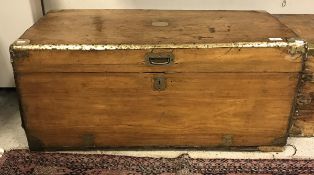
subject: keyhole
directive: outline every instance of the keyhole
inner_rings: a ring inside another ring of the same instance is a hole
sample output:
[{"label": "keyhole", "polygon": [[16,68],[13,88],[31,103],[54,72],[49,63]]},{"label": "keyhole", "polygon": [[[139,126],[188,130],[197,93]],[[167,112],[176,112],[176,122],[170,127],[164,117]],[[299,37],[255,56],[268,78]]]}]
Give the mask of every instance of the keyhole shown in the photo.
[{"label": "keyhole", "polygon": [[161,77],[156,77],[155,79],[154,77],[154,81],[153,85],[155,90],[161,91],[165,90],[166,86],[166,82],[165,78]]}]

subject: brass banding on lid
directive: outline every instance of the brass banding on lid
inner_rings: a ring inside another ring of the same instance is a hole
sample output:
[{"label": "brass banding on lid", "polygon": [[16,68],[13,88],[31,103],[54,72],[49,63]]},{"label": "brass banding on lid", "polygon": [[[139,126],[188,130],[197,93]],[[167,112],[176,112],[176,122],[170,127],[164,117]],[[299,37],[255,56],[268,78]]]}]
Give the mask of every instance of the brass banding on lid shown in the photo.
[{"label": "brass banding on lid", "polygon": [[131,49],[129,50],[150,49],[162,49],[166,48],[171,49],[192,49],[223,48],[257,48],[280,47],[296,47],[296,48],[305,46],[305,42],[302,40],[293,40],[295,41],[287,42],[245,42],[223,43],[219,43],[197,44],[198,43],[192,44],[94,44],[96,45],[90,44],[34,44],[20,45],[14,44],[11,46],[13,50],[124,50]]}]

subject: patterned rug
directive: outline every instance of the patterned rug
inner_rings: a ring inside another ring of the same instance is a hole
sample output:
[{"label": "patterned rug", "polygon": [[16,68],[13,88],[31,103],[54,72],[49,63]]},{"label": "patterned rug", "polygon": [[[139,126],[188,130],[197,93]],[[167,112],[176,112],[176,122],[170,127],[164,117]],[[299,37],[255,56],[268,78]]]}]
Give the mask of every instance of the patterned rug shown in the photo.
[{"label": "patterned rug", "polygon": [[14,175],[18,174],[33,175],[57,175],[72,174],[99,175],[142,174],[184,175],[191,174],[264,174],[314,174],[314,160],[256,160],[228,159],[196,159],[190,158],[186,153],[176,158],[158,158],[138,157],[120,156],[96,154],[83,154],[53,153],[31,152],[25,150],[14,150],[5,153],[0,159],[0,175]]}]

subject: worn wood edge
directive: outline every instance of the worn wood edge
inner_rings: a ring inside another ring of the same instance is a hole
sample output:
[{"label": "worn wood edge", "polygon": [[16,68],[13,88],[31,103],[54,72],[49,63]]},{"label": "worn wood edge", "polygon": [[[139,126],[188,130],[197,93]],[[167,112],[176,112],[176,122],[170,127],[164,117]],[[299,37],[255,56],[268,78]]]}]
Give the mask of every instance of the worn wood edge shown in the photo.
[{"label": "worn wood edge", "polygon": [[21,94],[20,86],[18,78],[18,74],[17,71],[15,71],[16,68],[14,63],[12,63],[12,67],[14,71],[13,70],[14,79],[16,87],[16,91],[18,99],[19,110],[21,118],[21,125],[25,132],[26,137],[29,147],[35,150],[40,150],[43,148],[41,147],[35,146],[30,143],[33,143],[32,137],[29,134],[29,132],[26,123],[27,123],[24,110],[23,107],[23,102]]},{"label": "worn wood edge", "polygon": [[302,67],[302,71],[300,72],[300,76],[296,93],[296,96],[293,105],[292,104],[293,111],[291,115],[289,131],[288,134],[293,137],[301,137],[314,136],[314,132],[313,135],[304,134],[301,127],[300,128],[299,123],[298,120],[302,117],[300,114],[301,109],[302,111],[303,106],[305,106],[312,102],[312,99],[308,99],[308,94],[306,94],[305,90],[305,86],[313,81],[313,71],[307,68],[307,62],[308,64],[310,58],[309,55],[309,44],[307,43],[306,53],[303,56]]},{"label": "worn wood edge", "polygon": [[[186,145],[175,146],[177,145],[171,146],[153,146],[155,145],[149,146],[116,146],[112,145],[108,146],[95,146],[92,144],[86,144],[83,146],[74,147],[72,146],[46,146],[40,139],[28,132],[27,133],[27,138],[29,145],[29,149],[32,151],[82,151],[105,150],[113,150],[118,151],[116,150],[125,151],[147,151],[170,150],[197,150],[220,151],[236,151],[234,152],[241,151],[261,151],[259,147],[280,147],[284,148],[285,145],[275,146],[231,146],[227,145],[205,146],[194,146]],[[264,151],[267,152],[267,150]],[[279,139],[282,140],[284,139]]]},{"label": "worn wood edge", "polygon": [[299,108],[299,103],[298,103],[300,98],[300,94],[304,85],[303,78],[302,80],[304,70],[305,68],[305,60],[306,58],[304,54],[302,61],[302,70],[299,74],[298,82],[295,91],[295,93],[293,101],[291,105],[291,110],[287,130],[286,135],[286,139],[292,134],[295,129],[294,130],[296,119],[297,119],[296,116],[298,116]]},{"label": "worn wood edge", "polygon": [[[21,89],[19,81],[19,74],[16,70],[16,66],[14,62],[12,64],[14,79],[16,87],[16,91],[18,99],[18,102],[21,119],[21,125],[25,132],[26,137],[28,145],[30,149],[30,150],[34,150],[41,151],[44,149],[44,146],[42,142],[38,138],[34,137],[31,135],[27,126],[26,116],[24,111],[23,104],[23,99],[21,93]],[[11,51],[10,54],[12,54]],[[11,56],[12,58],[12,55]]]},{"label": "worn wood edge", "polygon": [[25,130],[25,124],[26,122],[25,123],[24,111],[22,105],[22,103],[20,87],[18,79],[17,71],[14,70],[16,70],[15,65],[16,64],[12,64],[14,79],[16,87],[15,87],[18,99],[19,108],[21,119],[21,125]]},{"label": "worn wood edge", "polygon": [[83,151],[104,150],[126,151],[148,151],[169,150],[193,150],[222,151],[236,151],[234,152],[248,151],[257,152],[255,151],[266,152],[280,152],[284,151],[285,147],[285,145],[279,146],[222,146],[201,147],[193,146],[139,146],[109,146],[95,147],[91,146],[79,147],[66,147],[68,146],[60,147],[48,147],[44,146],[42,142],[38,139],[28,134],[27,136],[29,141],[29,149],[32,151]]},{"label": "worn wood edge", "polygon": [[47,147],[38,139],[37,138],[30,135],[27,135],[29,142],[29,149],[32,151],[84,151],[103,150],[107,150],[124,151],[122,150],[129,151],[148,151],[169,150],[195,150],[222,151],[260,151],[259,146],[233,146],[227,147],[215,146],[208,147],[186,146],[107,146],[95,147],[91,146],[81,147],[69,147],[65,146],[59,147],[58,146],[54,147]]},{"label": "worn wood edge", "polygon": [[289,136],[298,137],[310,137],[314,136],[314,133],[304,133],[304,126],[302,126],[302,121],[300,121],[303,116],[299,112],[303,110],[303,106],[309,105],[312,101],[313,100],[311,96],[310,95],[311,92],[307,92],[305,88],[308,85],[312,84],[314,78],[313,71],[310,66],[309,68],[308,66],[313,58],[314,54],[314,44],[312,43],[306,43],[306,52],[303,59],[302,69],[299,88],[297,92],[297,98],[295,104],[295,112],[292,118],[292,122],[289,133]]},{"label": "worn wood edge", "polygon": [[306,45],[306,51],[304,61],[304,68],[301,74],[301,86],[299,92],[298,90],[298,95],[296,103],[296,112],[293,118],[293,123],[291,127],[289,136],[298,137],[314,137],[314,108],[313,104],[314,94],[314,69],[313,65],[314,53],[314,46],[313,39],[311,39],[311,35],[310,30],[306,30],[304,29],[310,27],[305,24],[306,20],[297,21],[297,20],[307,16],[304,16],[304,14],[300,15],[284,14],[286,15],[280,14],[275,16],[279,21],[289,28],[292,28],[298,36],[306,40],[307,44]]},{"label": "worn wood edge", "polygon": [[36,144],[34,145],[30,145],[29,148],[32,151],[94,151],[98,150],[109,151],[169,151],[173,150],[177,151],[184,150],[194,151],[192,150],[199,151],[235,151],[233,152],[250,151],[254,152],[256,151],[260,151],[258,147],[197,147],[185,146],[187,147],[182,146],[178,147],[174,146],[169,147],[165,147],[159,146],[161,147],[153,146],[142,146],[122,147],[112,147],[114,146],[106,147],[48,147],[36,146]]}]

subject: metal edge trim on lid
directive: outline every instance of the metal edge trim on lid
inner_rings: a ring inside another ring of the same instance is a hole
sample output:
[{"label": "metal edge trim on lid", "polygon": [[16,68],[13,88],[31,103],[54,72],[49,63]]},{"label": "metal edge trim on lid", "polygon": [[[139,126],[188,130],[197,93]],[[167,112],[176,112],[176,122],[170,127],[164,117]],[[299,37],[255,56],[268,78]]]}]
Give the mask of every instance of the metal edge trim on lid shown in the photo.
[{"label": "metal edge trim on lid", "polygon": [[100,50],[98,51],[107,50],[128,50],[151,49],[196,49],[219,48],[256,48],[279,47],[304,47],[306,43],[302,40],[284,41],[280,41],[258,42],[243,42],[223,43],[219,43],[197,44],[198,43],[192,44],[33,44],[28,40],[25,42],[23,42],[23,39],[19,39],[11,45],[11,49],[16,50],[88,50]]}]

